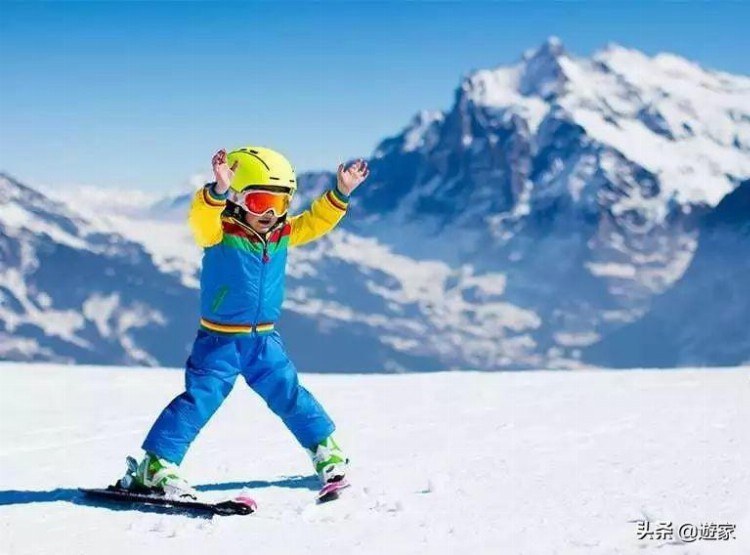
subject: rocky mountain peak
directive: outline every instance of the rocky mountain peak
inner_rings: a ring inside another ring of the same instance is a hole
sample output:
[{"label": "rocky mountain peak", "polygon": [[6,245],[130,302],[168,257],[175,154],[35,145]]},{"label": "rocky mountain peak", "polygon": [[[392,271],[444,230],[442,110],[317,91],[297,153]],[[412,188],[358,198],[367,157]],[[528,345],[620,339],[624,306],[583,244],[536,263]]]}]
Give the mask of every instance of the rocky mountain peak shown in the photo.
[{"label": "rocky mountain peak", "polygon": [[550,100],[555,96],[563,93],[568,80],[563,66],[567,53],[561,41],[555,37],[550,37],[536,50],[528,52],[524,55],[519,84],[519,90],[523,95],[538,96],[546,100]]}]

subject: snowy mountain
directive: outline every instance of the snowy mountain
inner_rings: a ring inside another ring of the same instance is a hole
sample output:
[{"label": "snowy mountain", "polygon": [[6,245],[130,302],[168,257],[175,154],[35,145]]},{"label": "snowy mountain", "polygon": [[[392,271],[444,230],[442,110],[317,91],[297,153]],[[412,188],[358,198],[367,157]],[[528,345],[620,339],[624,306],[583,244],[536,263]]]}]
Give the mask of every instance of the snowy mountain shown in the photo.
[{"label": "snowy mountain", "polygon": [[[109,207],[105,213],[95,197],[74,209],[4,176],[0,176],[0,318],[0,358],[14,360],[47,360],[94,364],[183,365],[198,322],[198,272],[201,251],[195,247],[184,221],[156,218],[149,203],[137,210],[134,202]],[[281,329],[289,329],[300,367],[347,372],[353,359],[374,370],[389,368],[389,360],[415,365],[419,357],[401,356],[392,348],[368,336],[369,327],[342,313],[346,329],[317,329],[315,323],[326,326],[326,311],[336,311],[337,304],[305,299],[305,292],[290,288],[291,310]],[[318,258],[320,250],[307,253],[288,282],[295,284],[295,278],[310,281],[308,265]],[[330,341],[333,335],[344,345],[325,360],[325,368],[318,351],[321,335]],[[297,312],[295,303],[303,307]]]},{"label": "snowy mountain", "polygon": [[198,303],[194,293],[185,287],[178,276],[159,267],[142,245],[111,231],[104,221],[89,220],[64,205],[0,173],[0,323],[0,358],[19,360],[47,360],[86,363],[133,364],[157,364],[162,361],[179,362],[190,339]]},{"label": "snowy mountain", "polygon": [[455,264],[471,264],[478,272],[493,271],[505,274],[505,301],[535,313],[541,323],[522,340],[548,364],[567,364],[581,356],[579,350],[645,313],[653,296],[666,290],[680,277],[692,258],[698,236],[697,221],[742,179],[750,175],[750,79],[706,70],[668,53],[652,57],[614,45],[585,60],[571,55],[553,38],[513,66],[475,72],[461,81],[451,108],[444,112],[418,114],[403,132],[382,142],[373,154],[371,183],[355,199],[355,216],[347,220],[350,229],[385,242],[396,251],[412,257],[435,256]]},{"label": "snowy mountain", "polygon": [[747,293],[747,279],[750,274],[750,179],[723,199],[716,209],[706,216],[700,227],[700,244],[689,268],[675,286],[654,301],[651,309],[645,317],[614,333],[601,342],[591,347],[585,358],[594,362],[603,362],[610,366],[626,367],[630,365],[652,366],[721,365],[726,366],[742,364],[750,360],[750,337],[747,332],[749,323],[750,303]]},{"label": "snowy mountain", "polygon": [[[666,218],[670,202],[714,205],[735,186],[738,178],[750,173],[750,79],[709,71],[676,56],[663,54],[650,58],[638,52],[613,45],[587,59],[573,57],[553,38],[537,50],[529,53],[515,66],[475,72],[463,79],[449,112],[420,113],[402,133],[381,143],[374,156],[381,171],[382,187],[368,187],[370,206],[380,212],[400,209],[406,217],[425,212],[449,216],[450,223],[460,223],[498,212],[517,216],[563,195],[584,208],[598,210],[604,200],[620,213],[635,205],[657,221]],[[398,179],[387,196],[379,194],[379,189]],[[604,199],[604,185],[618,186]],[[632,199],[625,203],[625,193]]]},{"label": "snowy mountain", "polygon": [[[501,553],[505,555],[686,555],[746,555],[750,550],[750,478],[746,470],[750,449],[748,369],[705,371],[550,372],[508,373],[447,372],[428,375],[305,375],[302,379],[337,420],[337,439],[352,459],[351,488],[336,503],[314,505],[317,484],[309,460],[286,429],[242,381],[191,447],[181,469],[207,498],[223,499],[243,491],[257,501],[259,510],[254,516],[205,519],[141,508],[108,505],[81,498],[77,487],[102,487],[124,474],[126,455],[139,455],[144,434],[165,403],[184,386],[182,373],[160,369],[96,368],[10,363],[0,364],[0,550],[5,555],[107,554],[157,553],[162,555],[209,554],[412,554]],[[735,524],[731,539],[678,540],[678,528],[683,524]],[[638,522],[672,522],[674,538],[638,539]]]},{"label": "snowy mountain", "polygon": [[[742,180],[750,177],[750,78],[707,70],[669,53],[650,57],[614,44],[586,59],[569,54],[560,42],[552,38],[511,66],[473,72],[461,80],[449,110],[419,112],[401,133],[382,141],[370,158],[372,175],[355,196],[342,228],[314,245],[291,251],[286,314],[279,326],[300,368],[322,371],[359,369],[397,371],[466,367],[483,368],[584,367],[581,352],[648,313],[653,298],[670,289],[691,263],[701,232],[701,219]],[[96,227],[107,241],[122,242],[139,253],[137,268],[117,272],[118,279],[139,279],[179,288],[172,300],[156,299],[156,286],[144,302],[159,312],[140,329],[150,338],[157,329],[159,353],[133,339],[143,354],[127,360],[116,348],[108,362],[134,361],[179,365],[193,332],[199,250],[192,245],[184,220],[190,196],[183,193],[103,208],[95,195],[72,199],[62,218],[75,219],[75,236],[87,237],[87,227]],[[0,316],[11,347],[18,320],[43,321],[46,307],[19,303],[8,309]],[[334,182],[333,173],[301,174],[296,211]],[[85,360],[57,347],[41,352],[44,337],[58,338],[44,327],[35,330],[26,358],[37,360],[60,355]],[[23,238],[12,238],[15,249],[23,241],[34,244],[33,253],[47,267],[61,262],[45,256],[38,226],[26,226]],[[102,258],[101,267],[92,262],[86,278],[94,283],[109,260]],[[320,346],[336,341],[332,349],[321,368]],[[84,240],[81,249],[87,258],[101,255]],[[117,294],[120,283],[102,286],[106,298]],[[13,261],[5,270],[35,278]],[[601,364],[620,364],[606,354],[595,359]],[[5,220],[0,209],[0,224],[14,226],[18,220]],[[15,346],[4,357],[21,358]],[[82,310],[82,296],[69,309]],[[8,299],[24,297],[17,287]]]}]

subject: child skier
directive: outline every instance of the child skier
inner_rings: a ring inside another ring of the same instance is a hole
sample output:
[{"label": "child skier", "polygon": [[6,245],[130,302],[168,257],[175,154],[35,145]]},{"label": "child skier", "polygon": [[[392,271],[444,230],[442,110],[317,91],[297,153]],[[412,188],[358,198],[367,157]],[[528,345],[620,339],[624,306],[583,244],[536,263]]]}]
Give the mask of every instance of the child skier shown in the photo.
[{"label": "child skier", "polygon": [[204,248],[200,299],[201,311],[200,328],[186,364],[186,389],[165,408],[154,424],[141,447],[147,452],[135,471],[135,484],[163,491],[169,497],[197,498],[195,491],[180,474],[179,467],[191,443],[225,399],[240,375],[282,420],[311,458],[316,471],[324,484],[343,479],[349,462],[332,437],[335,426],[321,405],[298,381],[297,370],[289,358],[275,326],[283,300],[287,248],[313,241],[333,229],[346,212],[349,195],[367,178],[369,171],[366,162],[359,160],[347,168],[340,164],[337,173],[337,185],[313,202],[309,210],[290,218],[287,210],[298,185],[293,168],[281,154],[267,148],[247,147],[228,153],[222,149],[213,156],[212,165],[216,181],[203,187],[194,195],[188,219],[198,245]]}]

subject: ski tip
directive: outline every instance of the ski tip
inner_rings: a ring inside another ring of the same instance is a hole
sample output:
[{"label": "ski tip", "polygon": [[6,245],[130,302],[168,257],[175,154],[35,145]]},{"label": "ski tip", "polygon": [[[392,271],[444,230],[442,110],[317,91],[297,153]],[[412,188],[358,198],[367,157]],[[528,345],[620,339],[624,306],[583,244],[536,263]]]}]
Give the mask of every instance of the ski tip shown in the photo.
[{"label": "ski tip", "polygon": [[320,504],[336,500],[340,497],[340,491],[350,486],[350,484],[345,480],[339,480],[341,481],[332,482],[327,484],[318,492],[317,499],[317,503]]},{"label": "ski tip", "polygon": [[254,500],[247,498],[240,499],[236,498],[231,500],[218,503],[212,505],[213,512],[218,515],[222,515],[226,516],[233,515],[246,515],[253,514],[257,509],[257,505]]},{"label": "ski tip", "polygon": [[236,501],[247,506],[251,509],[251,513],[257,510],[257,505],[256,501],[248,496],[244,495],[239,496],[235,498],[235,502]]}]

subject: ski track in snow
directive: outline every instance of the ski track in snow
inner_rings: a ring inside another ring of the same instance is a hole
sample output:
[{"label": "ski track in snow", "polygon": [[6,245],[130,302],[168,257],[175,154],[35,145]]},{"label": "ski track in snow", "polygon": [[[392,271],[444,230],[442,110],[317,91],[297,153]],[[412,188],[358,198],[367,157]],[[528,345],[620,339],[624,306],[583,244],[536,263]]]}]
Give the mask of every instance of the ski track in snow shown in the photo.
[{"label": "ski track in snow", "polygon": [[[184,472],[212,498],[230,497],[245,489],[260,505],[256,515],[207,519],[97,505],[80,499],[75,488],[105,486],[124,473],[126,454],[140,455],[139,445],[155,416],[182,387],[182,372],[165,369],[122,369],[0,363],[0,553],[5,555],[173,553],[343,553],[664,554],[750,554],[750,464],[750,374],[747,369],[661,371],[492,373],[458,372],[423,375],[304,375],[302,381],[320,398],[339,425],[337,437],[352,459],[351,486],[338,501],[318,506],[313,502],[316,488],[307,456],[260,400],[241,382],[195,443],[184,463]],[[637,519],[657,521],[735,523],[737,539],[725,542],[636,541]]]}]

